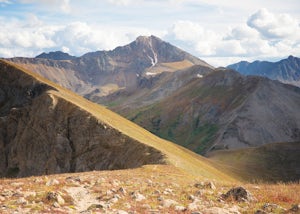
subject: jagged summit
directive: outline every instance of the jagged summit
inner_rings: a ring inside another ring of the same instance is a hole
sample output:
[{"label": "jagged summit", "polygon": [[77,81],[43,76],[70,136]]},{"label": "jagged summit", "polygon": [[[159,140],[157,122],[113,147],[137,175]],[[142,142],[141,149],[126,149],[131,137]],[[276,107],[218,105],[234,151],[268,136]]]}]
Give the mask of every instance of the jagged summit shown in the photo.
[{"label": "jagged summit", "polygon": [[154,40],[162,42],[164,41],[160,39],[160,38],[153,35],[150,36],[138,36],[135,41],[135,42],[139,42],[144,43],[148,42],[152,40]]}]

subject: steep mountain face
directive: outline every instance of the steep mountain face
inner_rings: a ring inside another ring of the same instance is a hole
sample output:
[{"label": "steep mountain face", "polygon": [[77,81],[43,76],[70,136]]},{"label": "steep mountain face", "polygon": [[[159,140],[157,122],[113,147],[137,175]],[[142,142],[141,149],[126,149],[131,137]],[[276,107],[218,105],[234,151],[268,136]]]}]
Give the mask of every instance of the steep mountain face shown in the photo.
[{"label": "steep mountain face", "polygon": [[18,177],[45,174],[97,170],[133,168],[148,164],[167,164],[185,171],[190,174],[216,179],[235,180],[213,167],[206,159],[172,143],[161,139],[138,126],[103,107],[93,103],[31,72],[1,60],[0,67],[0,176],[14,176]]},{"label": "steep mountain face", "polygon": [[286,59],[284,59],[274,63],[273,62],[261,61],[255,61],[251,63],[244,61],[242,61],[238,63],[230,65],[227,67],[236,70],[242,74],[247,75],[253,75],[264,76],[274,80],[278,80],[284,83],[286,83],[294,85],[299,87],[300,85],[300,58],[290,56]]},{"label": "steep mountain face", "polygon": [[186,85],[188,85],[190,81],[202,78],[206,75],[214,71],[212,68],[205,67],[205,66],[196,65],[189,68],[174,72],[171,73],[165,72],[155,76],[146,77],[140,78],[138,82],[137,89],[134,91],[123,89],[104,97],[97,97],[86,95],[89,99],[99,103],[103,103],[112,109],[122,113],[123,114],[129,114],[132,108],[142,108],[160,101],[166,98],[171,95],[178,90]]},{"label": "steep mountain face", "polygon": [[[224,149],[232,149],[250,147],[276,142],[291,142],[300,140],[300,116],[298,112],[300,105],[300,89],[261,77],[245,77],[231,70],[222,69],[212,70],[199,66],[189,69],[159,76],[154,80],[147,80],[153,84],[146,91],[142,86],[138,93],[131,94],[124,91],[110,96],[99,102],[104,102],[111,108],[159,136],[177,143],[199,153],[203,154],[213,150]],[[171,86],[178,85],[177,89]]]},{"label": "steep mountain face", "polygon": [[55,60],[61,58],[61,54],[56,53],[42,54],[35,59],[23,58],[14,58],[10,60],[51,80],[65,87],[83,95],[88,94],[99,97],[107,95],[122,88],[126,88],[134,91],[141,77],[146,76],[151,76],[166,71],[171,72],[180,68],[184,69],[193,65],[198,64],[210,67],[207,63],[165,42],[154,36],[146,37],[140,36],[134,42],[122,47],[118,47],[111,51],[100,51],[86,54],[80,57],[68,60],[62,55],[63,60]]}]

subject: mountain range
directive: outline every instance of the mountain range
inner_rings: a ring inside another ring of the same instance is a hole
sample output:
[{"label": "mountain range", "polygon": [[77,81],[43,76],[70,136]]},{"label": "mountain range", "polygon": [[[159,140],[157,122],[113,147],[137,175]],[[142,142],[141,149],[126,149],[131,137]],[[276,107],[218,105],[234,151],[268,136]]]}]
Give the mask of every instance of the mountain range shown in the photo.
[{"label": "mountain range", "polygon": [[[300,88],[269,79],[265,77],[243,75],[229,68],[216,68],[154,36],[140,37],[128,45],[109,51],[100,51],[86,54],[80,57],[74,57],[61,52],[44,53],[34,58],[16,58],[6,59],[21,69],[29,70],[73,91],[90,100],[105,106],[160,137],[185,147],[195,152],[210,157],[215,166],[219,165],[219,157],[231,157],[230,152],[235,150],[244,151],[255,148],[259,151],[265,151],[265,145],[269,145],[276,151],[271,153],[265,152],[266,158],[260,160],[268,160],[270,154],[277,154],[277,150],[283,147],[291,148],[290,143],[300,142],[300,116],[298,112],[300,105]],[[295,164],[300,161],[296,158],[291,160],[288,165],[275,164],[274,167],[290,170],[294,176],[287,176],[294,179],[299,177]],[[268,171],[278,180],[285,180],[280,170],[268,170],[269,166],[262,166],[262,171]],[[250,171],[258,166],[245,163],[249,160],[245,158],[244,162]],[[255,175],[247,174],[242,179],[256,179]],[[238,178],[236,171],[228,170],[226,173]],[[298,155],[297,150],[286,149],[289,153]],[[234,166],[236,160],[223,163]],[[223,168],[233,169],[221,165],[221,172]],[[164,154],[173,152],[160,152]],[[264,178],[271,180],[270,176]],[[281,143],[279,148],[276,143]],[[92,164],[91,169],[96,167]],[[143,140],[149,137],[144,136]],[[89,111],[87,106],[85,110]],[[185,164],[184,168],[189,164]]]},{"label": "mountain range", "polygon": [[292,56],[290,56],[286,59],[283,59],[277,62],[259,61],[255,61],[251,63],[246,61],[242,61],[228,66],[228,68],[230,68],[236,70],[242,74],[245,75],[251,75],[262,76],[267,77],[273,80],[277,80],[286,83],[294,85],[300,87],[300,58]]},{"label": "mountain range", "polygon": [[[201,154],[205,154],[214,150],[232,149],[252,147],[275,142],[292,142],[300,140],[300,116],[298,112],[300,105],[300,89],[296,87],[271,80],[264,77],[252,76],[244,76],[228,68],[214,68],[203,61],[165,42],[154,36],[148,37],[139,37],[133,42],[125,46],[117,48],[111,51],[100,51],[86,54],[80,57],[69,59],[69,55],[56,52],[58,56],[54,57],[55,53],[43,54],[35,58],[13,58],[9,60],[23,67],[31,70],[95,102],[103,104],[157,135]],[[285,64],[293,62],[289,67],[294,67],[297,58],[290,57],[286,60],[282,60],[279,64]],[[60,60],[63,54],[64,59]]]}]

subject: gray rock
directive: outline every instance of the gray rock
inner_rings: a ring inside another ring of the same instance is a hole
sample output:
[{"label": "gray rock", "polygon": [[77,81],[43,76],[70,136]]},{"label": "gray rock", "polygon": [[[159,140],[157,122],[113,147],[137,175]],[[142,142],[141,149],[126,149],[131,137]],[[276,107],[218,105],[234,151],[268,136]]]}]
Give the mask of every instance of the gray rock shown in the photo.
[{"label": "gray rock", "polygon": [[178,205],[177,204],[174,208],[175,211],[186,211],[187,210],[184,206]]},{"label": "gray rock", "polygon": [[23,197],[19,198],[16,202],[17,204],[24,205],[25,205],[29,202]]},{"label": "gray rock", "polygon": [[209,181],[205,182],[199,182],[194,185],[196,188],[201,188],[202,189],[203,188],[215,190],[216,188],[213,182]]},{"label": "gray rock", "polygon": [[174,206],[178,204],[179,203],[171,199],[166,199],[162,201],[161,205],[166,208],[168,208],[172,206]]},{"label": "gray rock", "polygon": [[151,207],[149,204],[143,204],[142,207],[143,208],[148,210],[152,208]]},{"label": "gray rock", "polygon": [[218,207],[212,207],[210,208],[209,208],[202,210],[203,213],[208,214],[234,214],[232,213],[236,214],[240,214],[241,213],[237,211],[233,212],[227,209],[222,208]]},{"label": "gray rock", "polygon": [[188,198],[188,200],[194,201],[195,200],[195,196],[193,195],[189,195]]},{"label": "gray rock", "polygon": [[268,213],[262,210],[258,210],[254,213],[257,214],[266,214]]},{"label": "gray rock", "polygon": [[281,207],[276,204],[273,204],[267,203],[263,205],[262,209],[267,212],[272,212],[280,208]]},{"label": "gray rock", "polygon": [[53,205],[53,207],[57,208],[61,207],[60,206],[58,202],[54,202]]},{"label": "gray rock", "polygon": [[65,201],[59,193],[53,192],[48,192],[46,196],[46,199],[51,202],[55,203],[56,201],[59,205],[63,205],[65,202]]},{"label": "gray rock", "polygon": [[119,192],[124,195],[128,193],[127,192],[123,187],[121,187],[118,189],[118,193]]},{"label": "gray rock", "polygon": [[131,195],[132,199],[134,199],[136,201],[141,201],[146,199],[147,198],[143,195],[137,192],[133,192]]},{"label": "gray rock", "polygon": [[98,204],[93,204],[89,206],[87,210],[90,211],[88,210],[101,209],[105,209],[106,207],[106,206],[100,203]]},{"label": "gray rock", "polygon": [[230,189],[227,193],[222,195],[221,197],[226,200],[231,199],[238,202],[253,201],[254,199],[254,198],[250,192],[244,188],[242,187],[237,187]]},{"label": "gray rock", "polygon": [[191,211],[195,211],[200,209],[200,207],[197,203],[193,202],[193,203],[188,204],[187,209]]},{"label": "gray rock", "polygon": [[59,185],[60,184],[58,180],[54,179],[50,179],[50,180],[46,182],[46,186]]},{"label": "gray rock", "polygon": [[296,204],[291,206],[293,207],[289,210],[296,213],[300,213],[300,204]]}]

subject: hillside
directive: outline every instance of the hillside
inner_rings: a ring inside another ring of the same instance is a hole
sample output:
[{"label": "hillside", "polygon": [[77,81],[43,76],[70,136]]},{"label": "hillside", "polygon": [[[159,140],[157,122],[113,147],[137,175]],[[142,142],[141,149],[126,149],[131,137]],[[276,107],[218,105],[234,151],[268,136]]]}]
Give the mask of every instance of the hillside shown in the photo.
[{"label": "hillside", "polygon": [[232,173],[236,176],[241,178],[252,182],[254,181],[258,182],[266,180],[275,182],[279,180],[287,182],[294,181],[299,181],[300,177],[300,142],[295,142],[293,143],[276,143],[264,145],[259,147],[240,149],[228,151],[217,151],[210,153],[208,157],[212,160],[223,169],[227,169],[229,173]]},{"label": "hillside", "polygon": [[54,84],[47,80],[40,77],[35,74],[13,66],[5,61],[1,61],[1,123],[1,168],[2,176],[23,176],[69,172],[111,169],[120,169],[137,167],[147,164],[171,164],[189,173],[210,178],[231,180],[231,178],[213,167],[206,159],[199,156],[174,144],[161,139],[105,108],[90,102],[77,95]]},{"label": "hillside", "polygon": [[237,71],[244,75],[254,75],[267,77],[271,79],[281,81],[281,82],[291,84],[300,87],[300,58],[299,58],[292,56],[287,57],[289,58],[283,59],[277,62],[259,61],[255,61],[251,63],[250,62],[242,61],[228,66],[228,67]]},{"label": "hillside", "polygon": [[299,88],[287,85],[258,76],[244,76],[232,70],[223,68],[215,69],[202,61],[155,37],[150,37],[139,37],[133,42],[125,46],[117,48],[111,51],[101,51],[87,54],[72,60],[55,60],[43,59],[15,58],[10,60],[22,67],[26,67],[63,86],[69,88],[92,101],[106,105],[110,109],[120,114],[158,136],[176,143],[197,153],[206,155],[212,151],[254,147],[277,142],[300,142],[300,116],[298,112],[300,105],[300,93]]},{"label": "hillside", "polygon": [[300,141],[300,116],[298,112],[300,105],[300,92],[299,88],[287,85],[264,78],[251,76],[245,77],[232,70],[220,69],[215,70],[200,66],[195,66],[191,68],[169,74],[164,74],[148,80],[136,93],[130,93],[125,90],[107,97],[99,102],[105,103],[113,110],[121,114],[155,134],[166,139],[170,140],[201,154],[220,149],[231,149],[252,147],[275,142],[289,142]]}]

